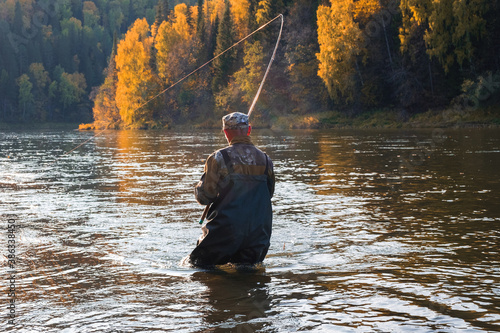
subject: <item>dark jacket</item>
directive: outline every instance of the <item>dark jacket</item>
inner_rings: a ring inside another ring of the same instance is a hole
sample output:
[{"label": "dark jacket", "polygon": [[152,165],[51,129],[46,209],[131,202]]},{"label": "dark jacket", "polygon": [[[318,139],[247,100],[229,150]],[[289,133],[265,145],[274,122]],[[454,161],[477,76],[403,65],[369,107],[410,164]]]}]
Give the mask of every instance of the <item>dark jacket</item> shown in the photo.
[{"label": "dark jacket", "polygon": [[195,190],[196,199],[202,204],[212,204],[207,216],[207,224],[202,227],[203,233],[196,247],[190,255],[191,262],[197,266],[206,266],[233,263],[253,264],[263,261],[269,248],[272,228],[272,215],[271,198],[274,192],[274,185],[275,181],[272,161],[268,156],[253,145],[248,137],[235,137],[229,146],[210,155],[205,165],[205,172]]}]

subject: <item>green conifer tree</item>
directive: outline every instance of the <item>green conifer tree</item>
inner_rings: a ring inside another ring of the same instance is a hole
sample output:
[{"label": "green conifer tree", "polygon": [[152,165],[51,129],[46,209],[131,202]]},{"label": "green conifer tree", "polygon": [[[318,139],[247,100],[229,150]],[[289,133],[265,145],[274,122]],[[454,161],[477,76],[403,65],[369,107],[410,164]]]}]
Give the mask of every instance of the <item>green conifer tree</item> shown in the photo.
[{"label": "green conifer tree", "polygon": [[198,10],[197,24],[196,29],[197,36],[202,43],[206,42],[205,41],[206,35],[206,29],[204,15],[203,9],[203,5],[204,1],[202,0],[198,0],[197,6]]},{"label": "green conifer tree", "polygon": [[[219,92],[228,82],[231,73],[235,55],[233,51],[230,50],[215,60],[213,70],[214,75],[212,83],[212,89],[214,93]],[[233,25],[230,13],[230,3],[226,0],[226,5],[222,20],[220,22],[217,33],[216,44],[214,55],[218,55],[233,45],[234,41],[233,32]]]}]

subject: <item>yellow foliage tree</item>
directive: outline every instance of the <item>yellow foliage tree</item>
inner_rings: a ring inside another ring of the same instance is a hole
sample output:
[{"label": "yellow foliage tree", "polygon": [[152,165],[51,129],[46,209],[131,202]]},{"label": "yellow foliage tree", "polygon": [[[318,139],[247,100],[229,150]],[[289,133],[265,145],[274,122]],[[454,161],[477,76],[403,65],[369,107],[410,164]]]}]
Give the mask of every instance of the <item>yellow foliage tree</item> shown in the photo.
[{"label": "yellow foliage tree", "polygon": [[247,35],[249,33],[248,24],[250,20],[249,16],[250,16],[250,0],[230,0],[231,15],[237,32],[237,38],[240,39]]},{"label": "yellow foliage tree", "polygon": [[115,98],[116,94],[114,85],[113,78],[108,76],[100,87],[94,99],[93,115],[94,117],[94,127],[98,129],[111,128],[117,128],[119,124],[120,117],[119,111],[117,107]]},{"label": "yellow foliage tree", "polygon": [[411,48],[411,40],[420,26],[424,25],[424,26],[428,25],[427,20],[429,9],[431,5],[431,0],[401,0],[400,4],[400,8],[402,16],[402,23],[399,29],[399,36],[401,47],[401,52],[408,52]]},{"label": "yellow foliage tree", "polygon": [[155,42],[155,47],[157,51],[157,65],[158,73],[163,85],[167,86],[173,83],[177,80],[181,78],[181,74],[190,68],[189,66],[194,64],[194,60],[192,43],[193,39],[193,32],[191,32],[187,20],[187,6],[184,4],[178,4],[174,10],[174,17],[172,21],[164,21],[159,27]]},{"label": "yellow foliage tree", "polygon": [[210,23],[213,24],[215,23],[217,16],[220,20],[222,18],[225,8],[225,0],[208,0],[207,2],[208,14],[206,14],[210,19]]},{"label": "yellow foliage tree", "polygon": [[262,0],[258,2],[257,9],[255,16],[256,24],[261,25],[265,23],[271,19],[272,4],[272,0]]},{"label": "yellow foliage tree", "polygon": [[381,7],[378,0],[360,0],[353,3],[353,12],[355,21],[359,22],[364,25],[368,23],[372,17],[372,15],[380,11]]},{"label": "yellow foliage tree", "polygon": [[119,110],[124,125],[128,127],[142,127],[154,121],[153,116],[153,104],[143,105],[159,90],[155,83],[149,63],[150,52],[152,44],[152,37],[149,36],[150,29],[146,19],[137,19],[133,25],[126,34],[124,39],[118,44],[117,53],[115,59],[118,79],[116,93],[116,104]]},{"label": "yellow foliage tree", "polygon": [[358,24],[354,20],[354,0],[337,0],[332,2],[330,6],[320,5],[317,11],[318,25],[318,40],[320,47],[320,52],[316,54],[319,64],[318,74],[323,80],[332,99],[339,101],[342,99],[349,103],[354,101],[356,89],[357,81],[356,75],[357,71],[357,58],[364,52],[363,43],[363,36]]},{"label": "yellow foliage tree", "polygon": [[189,10],[186,4],[182,3],[175,6],[174,9],[174,16],[172,26],[175,31],[180,38],[184,39],[188,39],[191,34],[190,27],[188,21]]},{"label": "yellow foliage tree", "polygon": [[[198,51],[198,40],[196,37],[196,29],[192,29],[188,23],[188,12],[190,9],[184,4],[179,4],[174,9],[173,15],[170,21],[165,21],[160,25],[155,39],[156,57],[156,64],[158,72],[158,76],[162,86],[167,87],[176,82],[189,72],[195,68],[196,59],[195,55]],[[197,76],[193,76],[176,87],[176,93],[163,96],[164,104],[164,111],[163,112],[167,119],[174,120],[178,117],[184,105],[190,103],[192,94],[196,91],[192,82]]]}]

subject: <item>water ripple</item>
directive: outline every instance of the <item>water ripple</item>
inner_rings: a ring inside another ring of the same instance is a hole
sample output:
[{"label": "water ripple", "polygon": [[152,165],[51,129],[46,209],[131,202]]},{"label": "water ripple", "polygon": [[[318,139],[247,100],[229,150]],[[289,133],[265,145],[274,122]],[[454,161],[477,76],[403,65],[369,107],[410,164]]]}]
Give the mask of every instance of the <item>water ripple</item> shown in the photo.
[{"label": "water ripple", "polygon": [[[0,133],[0,214],[17,214],[17,307],[16,332],[134,332],[139,331],[216,332],[407,332],[424,331],[457,332],[500,331],[499,198],[500,136],[494,131],[449,131],[438,141],[431,131],[306,131],[276,132],[256,129],[254,141],[268,153],[274,161],[277,177],[272,244],[264,265],[254,271],[240,271],[230,266],[214,271],[202,271],[181,265],[181,261],[193,248],[200,233],[198,222],[202,207],[194,201],[193,188],[203,171],[202,166],[207,155],[225,144],[219,132],[112,131],[101,134],[79,150],[55,160],[61,154],[90,137],[91,133],[64,131],[30,131]],[[5,233],[0,242],[0,265],[7,266]]]}]

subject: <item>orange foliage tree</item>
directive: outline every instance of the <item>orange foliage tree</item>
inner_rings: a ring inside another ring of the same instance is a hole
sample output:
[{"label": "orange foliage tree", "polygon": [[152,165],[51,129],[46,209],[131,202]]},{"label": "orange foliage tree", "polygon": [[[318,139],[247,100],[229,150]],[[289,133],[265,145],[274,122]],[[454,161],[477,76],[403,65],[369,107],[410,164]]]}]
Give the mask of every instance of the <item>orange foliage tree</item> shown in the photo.
[{"label": "orange foliage tree", "polygon": [[145,104],[160,90],[154,78],[149,63],[151,48],[153,40],[150,34],[150,29],[149,25],[145,19],[137,19],[124,38],[118,45],[116,57],[115,57],[117,73],[116,106],[118,107],[121,118],[126,127],[135,127],[154,126],[154,103]]}]

